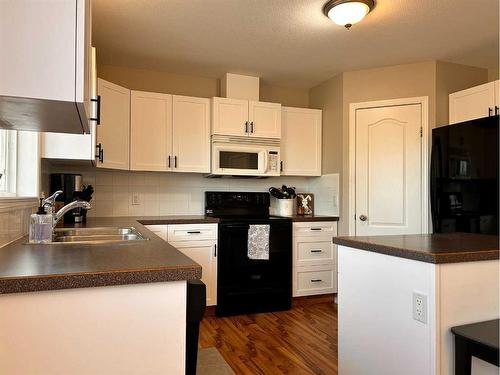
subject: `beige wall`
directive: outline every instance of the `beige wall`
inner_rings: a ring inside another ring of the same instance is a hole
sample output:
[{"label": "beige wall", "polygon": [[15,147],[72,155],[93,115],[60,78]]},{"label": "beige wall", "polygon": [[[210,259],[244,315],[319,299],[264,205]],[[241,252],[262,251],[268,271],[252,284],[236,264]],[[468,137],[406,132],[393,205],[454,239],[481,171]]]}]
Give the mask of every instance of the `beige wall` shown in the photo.
[{"label": "beige wall", "polygon": [[317,108],[323,110],[322,122],[323,126],[322,139],[323,142],[322,147],[322,174],[342,173],[342,133],[343,135],[342,123],[343,75],[339,74],[310,90],[309,102],[311,108]]},{"label": "beige wall", "polygon": [[288,88],[276,86],[265,84],[261,81],[260,88],[260,100],[267,102],[273,102],[280,103],[284,106],[297,107],[301,107],[305,108],[309,107],[309,89],[292,88]]},{"label": "beige wall", "polygon": [[[99,77],[125,87],[135,90],[149,91],[181,95],[204,97],[210,98],[220,94],[220,84],[219,79],[192,75],[177,74],[160,71],[155,71],[108,65],[99,65],[97,68]],[[266,84],[261,81],[260,90],[260,101],[277,102],[287,106],[308,107],[308,89],[292,88],[280,87]]]},{"label": "beige wall", "polygon": [[488,70],[488,82],[494,81],[499,79],[499,68],[497,65],[495,68],[491,69]]},{"label": "beige wall", "polygon": [[488,77],[489,73],[487,69],[480,68],[457,64],[447,62],[437,61],[436,64],[436,125],[440,126],[448,124],[449,120],[449,94],[458,91],[488,82]]},{"label": "beige wall", "polygon": [[166,72],[140,69],[108,65],[99,65],[97,69],[99,77],[125,87],[135,90],[149,91],[181,95],[204,97],[210,97],[217,96],[219,91],[219,84],[218,79],[198,76],[179,74],[174,74]]}]

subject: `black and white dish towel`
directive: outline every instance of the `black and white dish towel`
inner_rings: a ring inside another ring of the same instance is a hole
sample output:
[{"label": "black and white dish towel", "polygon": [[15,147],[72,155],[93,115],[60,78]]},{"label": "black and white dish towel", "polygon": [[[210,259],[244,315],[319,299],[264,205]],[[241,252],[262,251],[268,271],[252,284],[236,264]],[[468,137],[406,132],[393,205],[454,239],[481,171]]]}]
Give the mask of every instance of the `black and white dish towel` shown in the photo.
[{"label": "black and white dish towel", "polygon": [[270,225],[250,225],[248,232],[248,258],[254,260],[269,260],[269,241]]}]

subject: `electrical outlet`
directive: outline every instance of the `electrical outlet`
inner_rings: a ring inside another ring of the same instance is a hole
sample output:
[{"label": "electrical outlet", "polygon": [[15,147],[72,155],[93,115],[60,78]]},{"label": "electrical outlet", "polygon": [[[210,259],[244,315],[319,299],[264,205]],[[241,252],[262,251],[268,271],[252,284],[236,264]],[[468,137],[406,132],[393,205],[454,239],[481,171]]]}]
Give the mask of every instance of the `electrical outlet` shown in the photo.
[{"label": "electrical outlet", "polygon": [[428,300],[426,295],[417,292],[413,292],[413,319],[422,323],[427,324],[427,317],[428,311],[427,306]]},{"label": "electrical outlet", "polygon": [[136,192],[135,191],[132,195],[132,205],[140,205],[141,203],[140,194]]}]

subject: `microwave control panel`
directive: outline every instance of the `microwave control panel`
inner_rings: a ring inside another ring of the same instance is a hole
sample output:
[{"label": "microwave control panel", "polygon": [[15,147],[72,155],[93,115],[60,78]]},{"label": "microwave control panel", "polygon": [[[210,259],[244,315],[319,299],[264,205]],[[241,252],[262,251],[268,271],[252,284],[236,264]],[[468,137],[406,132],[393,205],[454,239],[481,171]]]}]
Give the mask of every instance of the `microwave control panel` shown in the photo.
[{"label": "microwave control panel", "polygon": [[279,170],[279,159],[278,161],[279,155],[277,151],[269,151],[268,164],[268,170],[271,171],[278,172]]}]

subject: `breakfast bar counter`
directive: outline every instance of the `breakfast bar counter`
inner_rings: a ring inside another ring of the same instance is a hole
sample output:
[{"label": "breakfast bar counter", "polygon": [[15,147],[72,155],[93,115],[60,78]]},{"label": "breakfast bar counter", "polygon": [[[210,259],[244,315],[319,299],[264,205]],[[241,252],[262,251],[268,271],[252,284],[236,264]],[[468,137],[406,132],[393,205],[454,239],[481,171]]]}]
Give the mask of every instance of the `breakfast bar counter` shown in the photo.
[{"label": "breakfast bar counter", "polygon": [[[88,218],[86,223],[82,224],[65,225],[65,227],[88,228],[113,227],[132,227],[138,230],[147,240],[97,244],[71,243],[29,244],[26,236],[0,249],[0,294],[49,290],[92,287],[199,279],[201,278],[201,269],[199,265],[150,231],[142,223],[142,218],[111,217],[109,218]],[[182,223],[194,221],[200,222],[203,217],[175,217],[167,219],[169,223]],[[144,222],[150,223],[154,222],[153,218],[145,218]],[[167,218],[157,218],[159,223],[164,223]]]}]

